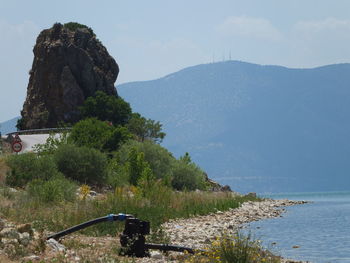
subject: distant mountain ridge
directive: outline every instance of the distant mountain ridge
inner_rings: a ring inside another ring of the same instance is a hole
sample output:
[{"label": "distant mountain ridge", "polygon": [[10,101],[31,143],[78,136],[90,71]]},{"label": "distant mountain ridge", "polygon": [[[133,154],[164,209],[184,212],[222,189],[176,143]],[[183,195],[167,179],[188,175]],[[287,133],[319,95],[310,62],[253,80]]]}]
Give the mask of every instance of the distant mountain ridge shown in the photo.
[{"label": "distant mountain ridge", "polygon": [[131,104],[134,110],[148,117],[162,122],[167,136],[163,144],[178,156],[188,151],[196,162],[207,171],[210,177],[239,191],[280,192],[295,191],[348,190],[350,167],[348,159],[350,151],[350,64],[338,64],[309,69],[293,69],[277,66],[266,66],[236,61],[228,61],[190,67],[156,80],[126,83],[118,86],[119,94]]},{"label": "distant mountain ridge", "polygon": [[16,127],[17,121],[19,118],[20,117],[16,117],[14,118],[9,120],[2,123],[0,123],[0,131],[2,134],[3,135],[8,133],[13,132],[17,130]]}]

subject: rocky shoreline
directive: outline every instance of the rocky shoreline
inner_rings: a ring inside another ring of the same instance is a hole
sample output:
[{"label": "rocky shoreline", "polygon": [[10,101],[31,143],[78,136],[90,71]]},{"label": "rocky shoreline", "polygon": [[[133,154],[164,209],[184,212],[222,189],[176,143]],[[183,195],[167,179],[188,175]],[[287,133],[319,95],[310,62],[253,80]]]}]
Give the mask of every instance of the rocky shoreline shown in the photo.
[{"label": "rocky shoreline", "polygon": [[[187,219],[183,219],[171,220],[163,225],[164,231],[169,235],[171,244],[195,248],[203,248],[212,242],[215,238],[224,234],[233,234],[243,227],[246,224],[251,222],[269,218],[281,217],[286,210],[284,207],[308,203],[304,201],[277,200],[267,199],[260,202],[245,202],[239,208],[231,209],[225,212],[219,211],[208,215],[195,217]],[[170,259],[167,259],[158,252],[154,252],[151,259],[141,259],[136,262],[166,262]],[[284,259],[283,261],[287,263],[295,263],[300,261],[296,261]]]},{"label": "rocky shoreline", "polygon": [[[225,212],[219,211],[207,215],[184,219],[171,220],[163,225],[163,229],[170,239],[169,244],[201,249],[209,244],[223,234],[234,234],[246,224],[255,221],[269,218],[280,217],[286,211],[285,207],[294,205],[305,204],[305,201],[276,200],[267,199],[260,202],[245,202],[239,208],[231,209]],[[17,253],[19,248],[21,250],[32,246],[40,241],[41,237],[29,224],[25,224],[17,226],[0,218],[0,259],[7,254]],[[67,260],[71,260],[75,262],[81,262],[75,251],[64,246],[58,247],[59,243],[51,244],[47,241],[47,249],[45,255],[40,256],[32,255],[21,259],[30,260],[34,262],[51,258],[58,253],[62,253]],[[73,235],[66,238],[66,243],[76,238],[89,244],[101,244],[101,246],[95,248],[101,252],[115,243],[116,237],[83,237],[79,235]],[[178,262],[177,257],[178,253],[163,254],[157,251],[151,251],[151,258],[136,258],[133,262],[153,262],[157,263],[164,262]],[[283,263],[297,263],[297,261],[283,259]],[[86,245],[86,250],[91,246]]]}]

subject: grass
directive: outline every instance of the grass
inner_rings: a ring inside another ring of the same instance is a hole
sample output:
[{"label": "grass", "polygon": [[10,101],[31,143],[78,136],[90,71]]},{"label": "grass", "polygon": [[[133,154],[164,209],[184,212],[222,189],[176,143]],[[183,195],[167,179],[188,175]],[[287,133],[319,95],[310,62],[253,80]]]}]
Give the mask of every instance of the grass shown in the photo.
[{"label": "grass", "polygon": [[9,169],[9,168],[6,163],[6,160],[5,155],[0,155],[0,186],[3,186],[5,184],[5,180],[6,174]]},{"label": "grass", "polygon": [[238,232],[235,236],[231,236],[225,235],[216,239],[209,247],[205,249],[205,252],[198,253],[194,255],[185,255],[182,261],[186,263],[220,263],[218,262],[228,263],[232,262],[239,263],[281,263],[281,258],[272,254],[268,251],[262,248],[259,241],[254,240],[249,236],[244,236]]},{"label": "grass", "polygon": [[[140,191],[137,187],[125,188],[117,188],[115,192],[107,194],[102,200],[77,200],[73,202],[63,202],[56,204],[46,204],[27,198],[25,192],[19,193],[15,200],[11,202],[11,205],[2,208],[3,215],[12,221],[20,223],[33,222],[37,229],[43,229],[53,231],[58,231],[83,222],[112,213],[126,213],[131,214],[143,220],[151,221],[151,229],[157,231],[162,223],[175,218],[188,218],[197,215],[204,215],[219,210],[223,211],[237,207],[243,202],[257,199],[251,197],[235,196],[231,193],[217,192],[176,192],[162,185],[155,185],[155,188],[145,196],[140,196]],[[84,233],[89,235],[98,236],[109,234],[113,235],[122,230],[123,224],[107,223],[102,223],[86,229]]]}]

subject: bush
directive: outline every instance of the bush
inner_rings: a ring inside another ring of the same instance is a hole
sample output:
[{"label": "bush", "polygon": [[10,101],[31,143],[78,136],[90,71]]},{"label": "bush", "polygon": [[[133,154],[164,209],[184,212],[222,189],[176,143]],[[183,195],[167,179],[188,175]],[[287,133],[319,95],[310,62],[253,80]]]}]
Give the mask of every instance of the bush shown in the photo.
[{"label": "bush", "polygon": [[6,161],[8,166],[9,166],[10,170],[6,178],[6,183],[11,186],[21,187],[25,187],[27,183],[35,179],[47,180],[54,176],[58,174],[57,167],[54,160],[51,156],[47,155],[43,156],[39,156],[33,153],[26,153],[18,155],[12,155],[8,157]]},{"label": "bush", "polygon": [[41,179],[37,179],[30,182],[27,188],[29,197],[39,202],[48,203],[52,202],[56,203],[64,201],[73,201],[75,200],[77,185],[67,179],[62,175],[58,175],[46,181]]},{"label": "bush", "polygon": [[151,140],[155,142],[162,142],[166,134],[162,131],[162,125],[158,120],[157,122],[153,120],[144,118],[138,113],[133,113],[131,118],[128,123],[127,126],[130,132],[134,134],[137,140],[143,142],[146,140]]},{"label": "bush", "polygon": [[74,125],[69,137],[69,140],[78,146],[84,146],[97,149],[98,150],[114,151],[118,148],[120,144],[130,138],[130,134],[126,128],[122,127],[115,127],[108,124],[104,121],[101,121],[95,118],[89,118],[84,120],[83,120]]},{"label": "bush", "polygon": [[205,182],[205,178],[203,173],[196,165],[192,163],[188,163],[182,160],[178,160],[174,165],[172,171],[172,181],[171,183],[173,188],[179,190],[194,190],[199,189],[204,190],[206,186]]},{"label": "bush", "polygon": [[46,144],[36,144],[33,148],[33,150],[34,152],[40,154],[38,155],[50,154],[54,153],[54,152],[60,145],[67,144],[68,142],[68,132],[64,131],[63,133],[57,134],[53,134],[55,133],[50,134],[45,143]]},{"label": "bush", "polygon": [[73,145],[66,144],[59,147],[54,154],[58,169],[61,172],[67,177],[80,182],[84,183],[101,184],[105,182],[107,173],[107,160],[106,156],[102,153],[94,149],[86,147],[80,147]]},{"label": "bush", "polygon": [[146,141],[142,143],[135,141],[129,141],[121,146],[118,152],[119,163],[123,164],[128,160],[130,152],[135,148],[138,153],[143,152],[144,154],[144,160],[148,163],[154,174],[156,178],[161,179],[165,179],[172,176],[172,169],[173,165],[176,160],[168,150],[158,144],[150,141]]},{"label": "bush", "polygon": [[[195,164],[191,160],[189,154],[187,153],[177,161],[170,152],[158,144],[151,141],[140,142],[134,141],[129,141],[121,146],[117,154],[118,161],[122,165],[130,165],[130,157],[136,154],[143,153],[143,160],[148,163],[154,175],[158,179],[162,179],[164,183],[171,185],[174,189],[181,190],[193,190],[200,189],[204,190],[206,187],[204,172]],[[130,181],[133,185],[138,180],[134,180],[141,175],[140,171],[133,171],[133,176],[130,172]],[[135,156],[134,164],[136,162]],[[136,177],[135,173],[138,174]]]},{"label": "bush", "polygon": [[113,125],[123,125],[127,124],[131,117],[132,111],[129,103],[125,102],[121,97],[111,96],[101,91],[97,91],[93,97],[88,97],[85,101],[83,105],[80,109],[82,117],[85,118],[96,118],[102,121],[108,121],[113,123]]},{"label": "bush", "polygon": [[129,184],[129,175],[125,165],[120,165],[116,159],[112,159],[109,164],[108,167],[107,184],[113,187],[113,188],[125,186]]},{"label": "bush", "polygon": [[75,22],[68,22],[70,23],[66,23],[62,26],[72,31],[76,31],[79,28],[84,28],[89,30],[91,34],[95,36],[95,35],[92,29],[89,27],[85,25]]},{"label": "bush", "polygon": [[282,259],[278,256],[273,255],[270,251],[266,250],[260,245],[259,241],[251,239],[250,235],[245,236],[240,233],[235,234],[237,235],[232,236],[225,234],[223,236],[219,237],[203,252],[192,255],[187,256],[187,258],[183,260],[186,263],[223,263],[221,262],[227,263],[231,262],[240,263],[261,263],[265,262],[272,263],[280,263]]}]

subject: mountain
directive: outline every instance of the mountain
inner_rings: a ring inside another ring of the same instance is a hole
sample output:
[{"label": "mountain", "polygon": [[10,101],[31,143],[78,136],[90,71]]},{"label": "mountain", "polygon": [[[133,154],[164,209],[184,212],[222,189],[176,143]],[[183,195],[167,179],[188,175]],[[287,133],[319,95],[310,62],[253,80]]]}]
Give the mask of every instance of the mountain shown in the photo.
[{"label": "mountain", "polygon": [[17,129],[16,127],[17,121],[19,118],[20,117],[16,117],[12,119],[4,122],[2,123],[0,123],[0,131],[2,135],[7,134],[7,133],[16,131]]},{"label": "mountain", "polygon": [[224,184],[228,184],[235,190],[245,192],[254,191],[261,192],[329,191],[349,189],[350,175],[350,64],[338,64],[309,69],[293,69],[277,66],[265,66],[235,61],[228,61],[190,67],[156,80],[126,83],[117,86],[119,94],[132,105],[133,109],[145,116],[161,122],[167,135],[163,144],[178,156],[189,152],[193,160],[203,168],[210,177]]}]

